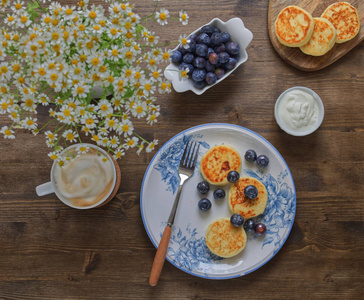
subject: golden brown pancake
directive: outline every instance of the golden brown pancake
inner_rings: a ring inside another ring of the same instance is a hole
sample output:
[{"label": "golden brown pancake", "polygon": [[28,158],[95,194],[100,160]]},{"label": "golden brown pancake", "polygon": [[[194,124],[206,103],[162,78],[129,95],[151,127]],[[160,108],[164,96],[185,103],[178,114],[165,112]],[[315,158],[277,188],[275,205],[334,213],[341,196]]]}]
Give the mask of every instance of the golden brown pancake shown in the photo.
[{"label": "golden brown pancake", "polygon": [[229,218],[219,218],[211,223],[208,227],[206,233],[206,243],[211,252],[221,257],[228,258],[236,255],[244,249],[246,245],[247,237],[245,231],[242,226],[236,227],[232,225]]},{"label": "golden brown pancake", "polygon": [[240,171],[241,163],[241,158],[239,154],[236,149],[230,146],[224,145],[217,145],[206,152],[203,156],[201,160],[200,167],[201,173],[204,179],[211,184],[216,185],[224,185],[228,183],[227,179],[227,175],[230,171],[234,170],[238,172]]},{"label": "golden brown pancake", "polygon": [[[256,179],[251,177],[241,177],[235,184],[231,186],[228,196],[228,202],[230,210],[234,213],[238,213],[246,219],[252,218],[257,216],[263,213],[267,204],[268,194],[266,189],[263,183]],[[249,185],[254,185],[258,190],[258,195],[256,198],[252,199],[247,198],[244,194],[244,188]]]},{"label": "golden brown pancake", "polygon": [[299,7],[295,6],[288,6],[283,9],[279,14],[275,23],[275,29],[276,35],[280,43],[286,46],[291,47],[298,47],[302,46],[308,42],[311,37],[314,27],[314,21],[310,13]]},{"label": "golden brown pancake", "polygon": [[336,43],[342,43],[348,41],[354,38],[358,34],[360,27],[360,23],[356,8],[355,8],[346,2],[339,2],[331,5],[325,10],[321,17],[328,19],[333,25],[336,29],[337,33],[337,38]]},{"label": "golden brown pancake", "polygon": [[309,55],[316,56],[320,56],[326,54],[334,45],[336,41],[336,30],[334,26],[333,26],[331,22],[324,18],[314,18],[315,24],[314,30],[310,40],[304,45],[300,47],[301,51]]}]

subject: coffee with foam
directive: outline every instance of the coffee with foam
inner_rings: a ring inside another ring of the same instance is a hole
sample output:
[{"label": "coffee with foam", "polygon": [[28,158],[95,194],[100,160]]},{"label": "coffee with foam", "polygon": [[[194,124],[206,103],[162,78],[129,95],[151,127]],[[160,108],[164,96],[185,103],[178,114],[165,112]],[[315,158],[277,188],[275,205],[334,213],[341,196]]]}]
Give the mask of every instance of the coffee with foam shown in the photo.
[{"label": "coffee with foam", "polygon": [[[70,205],[78,207],[86,207],[94,205],[103,200],[109,195],[114,185],[114,171],[112,163],[106,156],[96,149],[90,148],[88,152],[81,155],[73,159],[64,167],[59,167],[58,165],[54,168],[53,177],[55,185],[56,193],[62,200],[69,203]],[[76,155],[75,149],[70,149],[66,154],[67,156],[72,155]]]}]

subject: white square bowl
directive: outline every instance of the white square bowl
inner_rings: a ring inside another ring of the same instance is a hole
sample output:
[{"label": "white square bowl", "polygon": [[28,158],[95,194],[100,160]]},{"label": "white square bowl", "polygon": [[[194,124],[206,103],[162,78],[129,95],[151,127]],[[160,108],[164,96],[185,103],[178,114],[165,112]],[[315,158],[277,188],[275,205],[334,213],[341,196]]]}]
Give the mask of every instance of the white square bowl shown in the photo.
[{"label": "white square bowl", "polygon": [[[202,89],[198,89],[193,86],[192,79],[182,80],[179,79],[179,70],[177,64],[173,63],[169,64],[164,71],[164,75],[167,79],[171,81],[173,86],[174,90],[178,92],[183,92],[191,90],[196,94],[199,95],[203,94],[205,91],[212,87],[226,78],[237,68],[248,59],[248,55],[246,49],[249,44],[252,40],[253,36],[252,32],[245,27],[243,21],[239,18],[233,18],[226,22],[224,22],[217,18],[215,18],[208,23],[204,25],[193,32],[189,35],[195,34],[199,32],[203,26],[207,25],[211,25],[219,28],[223,32],[227,32],[230,34],[231,40],[239,44],[240,48],[239,59],[234,69],[228,71],[222,78],[218,79],[215,83],[211,85],[207,85]],[[174,50],[178,49],[179,45],[174,49]]]}]

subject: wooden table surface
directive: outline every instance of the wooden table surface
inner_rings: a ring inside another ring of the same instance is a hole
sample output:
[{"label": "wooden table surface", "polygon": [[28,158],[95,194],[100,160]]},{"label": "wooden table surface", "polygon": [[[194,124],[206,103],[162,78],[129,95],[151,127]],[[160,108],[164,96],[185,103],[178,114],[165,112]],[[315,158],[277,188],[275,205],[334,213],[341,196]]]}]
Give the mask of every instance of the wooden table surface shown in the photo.
[{"label": "wooden table surface", "polygon": [[[119,163],[122,173],[122,184],[114,200],[101,208],[83,211],[68,208],[53,195],[37,197],[34,187],[48,180],[52,161],[47,157],[48,150],[41,135],[34,137],[29,132],[19,131],[15,140],[0,140],[0,299],[243,299],[360,299],[364,293],[364,196],[363,183],[364,139],[364,43],[360,44],[349,53],[327,68],[311,73],[299,71],[285,63],[275,52],[269,40],[267,18],[268,1],[242,1],[175,0],[162,2],[161,6],[176,14],[183,8],[189,12],[191,22],[184,28],[177,23],[172,21],[169,27],[153,27],[164,42],[176,40],[181,33],[189,33],[217,16],[225,21],[233,17],[240,17],[255,36],[248,50],[249,59],[224,81],[200,96],[188,92],[180,94],[175,92],[159,97],[161,116],[157,124],[152,127],[138,123],[138,132],[149,139],[159,138],[159,147],[181,131],[200,124],[215,122],[236,124],[253,130],[273,144],[285,159],[293,175],[297,194],[297,209],[293,228],[285,244],[275,257],[260,269],[240,278],[218,281],[199,278],[187,274],[166,262],[158,285],[153,288],[147,284],[155,250],[145,231],[140,214],[140,190],[143,176],[154,153],[137,155],[130,151]],[[325,118],[319,130],[307,137],[292,137],[283,132],[275,122],[273,111],[276,98],[286,89],[297,85],[309,87],[321,95],[325,108]],[[144,16],[153,9],[154,1],[137,1],[136,12]],[[46,120],[48,111],[44,110],[37,115],[39,120]],[[1,125],[8,121],[1,115]],[[72,1],[59,1],[64,5]]]}]

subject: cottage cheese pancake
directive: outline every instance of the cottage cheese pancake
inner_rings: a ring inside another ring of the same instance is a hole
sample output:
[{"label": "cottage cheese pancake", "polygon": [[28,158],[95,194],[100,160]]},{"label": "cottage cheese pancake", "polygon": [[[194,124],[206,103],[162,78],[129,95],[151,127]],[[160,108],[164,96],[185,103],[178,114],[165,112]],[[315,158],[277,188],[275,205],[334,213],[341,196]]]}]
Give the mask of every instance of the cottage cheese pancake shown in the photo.
[{"label": "cottage cheese pancake", "polygon": [[360,23],[356,8],[355,8],[346,2],[339,2],[331,5],[325,10],[321,17],[328,19],[333,25],[336,29],[337,33],[337,37],[336,42],[341,43],[348,41],[354,38],[358,34],[360,26]]},{"label": "cottage cheese pancake", "polygon": [[314,56],[320,56],[326,54],[334,45],[336,41],[336,30],[334,26],[333,26],[331,22],[324,18],[314,18],[315,24],[313,33],[308,43],[299,48],[306,54]]},{"label": "cottage cheese pancake", "polygon": [[[250,177],[241,177],[235,184],[231,186],[228,196],[228,203],[230,210],[234,213],[238,213],[246,219],[252,218],[257,216],[263,213],[267,204],[268,196],[267,190],[263,184],[258,180],[254,178]],[[258,190],[258,195],[256,198],[252,199],[247,198],[244,194],[244,188],[249,185],[254,185]]]},{"label": "cottage cheese pancake", "polygon": [[211,184],[216,185],[224,185],[228,183],[227,178],[227,174],[232,170],[240,172],[241,162],[241,158],[239,154],[236,149],[230,146],[224,145],[217,145],[206,152],[202,157],[200,167],[201,173],[204,179]]},{"label": "cottage cheese pancake", "polygon": [[219,218],[211,223],[208,227],[206,233],[206,243],[210,251],[216,255],[221,257],[228,258],[236,255],[244,249],[246,245],[247,237],[245,231],[242,226],[238,227],[232,225],[229,218]]},{"label": "cottage cheese pancake", "polygon": [[314,21],[310,13],[299,7],[295,6],[288,6],[282,10],[279,14],[275,23],[275,29],[276,35],[280,43],[286,46],[291,47],[298,47],[302,46],[308,42],[311,37],[314,27]]}]

